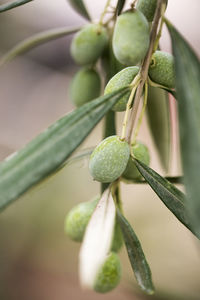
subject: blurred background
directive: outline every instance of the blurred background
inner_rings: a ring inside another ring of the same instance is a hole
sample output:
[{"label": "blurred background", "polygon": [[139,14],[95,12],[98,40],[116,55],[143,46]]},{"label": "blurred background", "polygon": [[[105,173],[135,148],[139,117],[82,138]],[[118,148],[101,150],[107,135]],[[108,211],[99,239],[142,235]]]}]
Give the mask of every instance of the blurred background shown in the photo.
[{"label": "blurred background", "polygon": [[[78,279],[78,256],[80,245],[70,241],[63,231],[63,224],[66,213],[76,204],[82,201],[88,201],[99,192],[99,184],[94,182],[88,173],[88,159],[67,166],[58,173],[34,188],[0,214],[0,299],[9,300],[26,300],[102,299],[145,299],[150,298],[139,292],[124,248],[120,254],[123,270],[123,275],[121,283],[114,291],[104,295],[99,295],[93,292],[83,291],[80,287]],[[72,35],[50,42],[35,49],[3,66],[0,70],[0,160],[20,148],[48,126],[73,108],[68,95],[68,90],[70,79],[78,68],[71,59],[69,52],[69,47]],[[125,214],[139,237],[151,268],[156,289],[156,294],[150,299],[191,299],[200,299],[200,262],[198,254],[199,247],[198,242],[186,228],[179,223],[147,185],[128,185],[122,184],[122,192]],[[83,25],[86,21],[73,11],[66,0],[53,1],[47,0],[36,0],[25,5],[0,15],[0,55],[4,54],[20,41],[34,34],[47,29],[64,26]],[[198,55],[200,54],[199,16],[200,6],[200,0],[169,0],[166,14],[192,45]],[[151,166],[159,172],[162,171],[146,122],[144,120],[140,134],[140,140],[149,145],[151,153]],[[93,19],[97,19],[102,11],[106,0],[98,1],[87,0],[85,2]],[[96,145],[101,139],[102,123],[100,123],[79,149]],[[177,146],[175,143],[173,150],[170,175],[180,175],[180,170],[177,153]],[[170,41],[165,29],[161,42],[162,49],[170,52]],[[123,114],[119,113],[117,117],[117,125],[120,129]]]}]

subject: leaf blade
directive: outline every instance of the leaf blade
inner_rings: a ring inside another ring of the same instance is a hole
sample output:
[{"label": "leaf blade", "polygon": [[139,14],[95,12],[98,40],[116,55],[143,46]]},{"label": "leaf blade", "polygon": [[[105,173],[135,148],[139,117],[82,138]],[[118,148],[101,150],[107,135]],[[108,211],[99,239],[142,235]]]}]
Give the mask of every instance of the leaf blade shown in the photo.
[{"label": "leaf blade", "polygon": [[175,63],[176,83],[178,104],[181,150],[182,161],[184,173],[184,180],[187,196],[187,205],[191,221],[197,234],[200,235],[200,203],[199,199],[200,191],[199,179],[200,161],[199,155],[200,151],[200,104],[199,100],[200,94],[200,63],[196,55],[193,50],[181,35],[171,24],[167,22],[168,29],[171,37],[173,53],[175,58]]},{"label": "leaf blade", "polygon": [[39,135],[23,148],[20,151],[9,157],[0,165],[0,210],[2,209],[16,199],[31,187],[56,170],[71,154],[75,150],[107,112],[120,98],[125,93],[127,88],[126,88],[109,95],[100,97],[88,103],[65,116],[53,124],[49,128]]},{"label": "leaf blade", "polygon": [[58,28],[45,31],[34,35],[26,39],[18,44],[5,54],[0,60],[0,66],[10,61],[16,57],[38,46],[55,39],[63,37],[67,35],[72,34],[80,30],[80,27],[75,27],[71,28],[67,27],[60,27],[62,28]]},{"label": "leaf blade", "polygon": [[13,1],[2,5],[0,5],[0,13],[4,12],[9,10],[23,5],[32,1],[34,0],[15,0],[17,1]]},{"label": "leaf blade", "polygon": [[139,171],[158,196],[166,206],[177,218],[184,225],[199,238],[200,238],[200,236],[196,235],[191,225],[188,217],[186,208],[185,203],[185,195],[172,184],[152,169],[141,162],[141,161],[134,159],[135,164]]},{"label": "leaf blade", "polygon": [[73,7],[76,12],[77,12],[83,17],[90,21],[91,19],[90,15],[89,14],[83,1],[81,0],[67,0],[69,4]]},{"label": "leaf blade", "polygon": [[118,221],[120,225],[124,239],[128,254],[131,264],[133,270],[137,281],[142,290],[151,295],[152,294],[154,293],[154,287],[152,282],[151,271],[146,259],[140,243],[136,235],[131,226],[127,220],[121,213],[118,208],[117,211],[117,215]]}]

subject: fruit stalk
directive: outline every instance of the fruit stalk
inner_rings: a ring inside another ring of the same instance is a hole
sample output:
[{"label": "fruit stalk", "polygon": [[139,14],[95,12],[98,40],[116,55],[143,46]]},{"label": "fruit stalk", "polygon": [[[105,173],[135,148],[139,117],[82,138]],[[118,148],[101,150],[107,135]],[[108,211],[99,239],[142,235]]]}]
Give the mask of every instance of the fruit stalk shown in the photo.
[{"label": "fruit stalk", "polygon": [[156,41],[157,33],[158,28],[160,19],[162,15],[162,8],[165,4],[164,0],[158,0],[157,6],[153,23],[150,38],[150,43],[148,51],[142,65],[140,72],[141,80],[138,86],[135,97],[134,104],[133,108],[131,112],[128,124],[128,128],[126,138],[126,140],[130,145],[131,141],[131,137],[136,117],[139,106],[140,99],[142,95],[143,89],[143,87],[148,76],[148,71],[151,60],[151,57],[153,53],[155,41]]}]

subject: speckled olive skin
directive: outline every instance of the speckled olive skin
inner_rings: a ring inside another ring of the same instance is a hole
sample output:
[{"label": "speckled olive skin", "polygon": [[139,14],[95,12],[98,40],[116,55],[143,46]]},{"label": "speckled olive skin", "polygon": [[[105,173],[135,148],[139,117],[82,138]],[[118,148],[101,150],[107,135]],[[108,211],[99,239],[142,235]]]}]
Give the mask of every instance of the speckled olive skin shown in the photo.
[{"label": "speckled olive skin", "polygon": [[65,222],[64,227],[65,231],[71,239],[75,241],[80,242],[83,240],[83,235],[84,237],[85,230],[93,212],[99,200],[99,197],[96,197],[93,201],[83,202],[79,204],[72,208],[65,218]]},{"label": "speckled olive skin", "polygon": [[166,52],[161,51],[157,51],[153,54],[151,63],[148,72],[151,79],[153,81],[158,84],[162,85],[169,88],[174,88],[175,86],[175,78],[174,63],[174,59],[172,55]]},{"label": "speckled olive skin", "polygon": [[100,95],[101,89],[101,80],[99,75],[94,69],[88,68],[84,68],[77,72],[76,74],[72,80],[70,87],[70,98],[74,105],[77,107],[81,106],[86,103],[94,99]]},{"label": "speckled olive skin", "polygon": [[[139,0],[137,3],[136,8],[140,11],[142,12],[149,22],[152,22],[154,17],[155,12],[157,3],[157,0]],[[166,6],[168,1],[166,0]]]},{"label": "speckled olive skin", "polygon": [[77,64],[84,65],[93,63],[99,58],[107,44],[108,44],[108,34],[105,28],[102,26],[98,24],[88,24],[74,36],[70,48],[71,54]]},{"label": "speckled olive skin", "polygon": [[149,45],[149,25],[147,20],[143,14],[138,10],[134,9],[121,14],[118,18],[114,29],[113,40],[113,50],[116,57],[122,64],[129,66],[137,64],[143,60],[147,52]]},{"label": "speckled olive skin", "polygon": [[[107,84],[105,88],[104,94],[106,95],[107,94],[115,91],[120,88],[124,87],[130,84],[138,73],[139,69],[139,67],[135,66],[131,67],[128,67],[124,69],[119,72],[114,76],[113,76]],[[116,103],[112,109],[115,111],[125,111],[126,109],[126,105],[128,101],[129,96],[131,91],[129,92],[128,92]]]},{"label": "speckled olive skin", "polygon": [[113,289],[119,284],[121,277],[121,267],[120,260],[117,254],[112,252],[111,252],[106,259],[98,274],[94,287],[94,290],[97,292],[101,293],[105,293]]},{"label": "speckled olive skin", "polygon": [[[135,143],[137,144],[132,145],[132,151],[135,157],[139,160],[143,162],[144,164],[149,165],[150,161],[150,156],[148,148],[143,144],[140,142]],[[126,168],[125,171],[122,176],[124,178],[131,181],[137,180],[141,180],[142,179],[142,175],[139,172],[132,159],[130,157]]]},{"label": "speckled olive skin", "polygon": [[89,167],[90,172],[93,178],[98,181],[107,183],[112,182],[119,178],[124,171],[126,167],[129,158],[130,152],[129,146],[127,142],[123,141],[117,136],[110,136],[102,141],[95,149],[92,154],[90,158]]}]

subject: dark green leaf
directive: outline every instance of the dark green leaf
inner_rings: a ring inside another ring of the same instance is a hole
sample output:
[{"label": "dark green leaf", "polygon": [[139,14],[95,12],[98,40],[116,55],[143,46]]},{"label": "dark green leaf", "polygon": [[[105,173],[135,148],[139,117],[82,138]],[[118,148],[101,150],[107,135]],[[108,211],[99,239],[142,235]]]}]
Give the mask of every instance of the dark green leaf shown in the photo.
[{"label": "dark green leaf", "polygon": [[118,0],[116,9],[117,15],[120,15],[122,11],[125,4],[126,0]]},{"label": "dark green leaf", "polygon": [[17,7],[25,4],[34,0],[15,0],[17,1],[13,1],[2,5],[0,5],[0,13]]},{"label": "dark green leaf", "polygon": [[148,294],[153,294],[154,292],[154,287],[152,281],[151,275],[151,271],[146,259],[140,243],[136,235],[131,226],[124,216],[120,213],[119,209],[117,209],[117,215],[118,221],[120,225],[127,250],[131,265],[135,275],[137,281],[142,290],[146,292]]},{"label": "dark green leaf", "polygon": [[[195,234],[192,228],[190,223],[185,205],[185,195],[172,184],[153,170],[141,162],[141,161],[134,159],[135,164],[139,171],[158,196],[167,207],[179,220],[181,222],[192,232]],[[200,238],[200,235],[195,235],[199,238]]]},{"label": "dark green leaf", "polygon": [[76,12],[77,12],[82,16],[90,21],[91,19],[89,14],[87,10],[83,1],[81,0],[67,0],[72,7],[73,7]]},{"label": "dark green leaf", "polygon": [[148,92],[147,113],[148,120],[154,142],[158,151],[159,157],[165,172],[168,172],[170,156],[171,136],[170,119],[169,104],[169,100],[167,92],[159,88],[149,86]]},{"label": "dark green leaf", "polygon": [[194,52],[189,45],[171,24],[168,24],[168,28],[172,41],[173,54],[175,58],[175,65],[176,83],[178,104],[179,118],[180,138],[181,146],[182,162],[184,173],[184,181],[186,189],[187,199],[187,206],[189,211],[189,215],[196,234],[200,235],[200,185],[199,181],[200,175],[200,62]]},{"label": "dark green leaf", "polygon": [[117,101],[127,92],[127,88],[124,88],[108,95],[100,97],[86,104],[65,116],[52,125],[46,130],[34,139],[22,149],[6,159],[0,166],[0,209],[2,209],[14,200],[16,199],[33,185],[39,182],[57,169],[70,155],[80,144],[87,136],[95,126]]},{"label": "dark green leaf", "polygon": [[60,27],[62,28],[58,28],[45,31],[34,35],[29,38],[26,39],[18,44],[1,58],[0,61],[0,66],[11,60],[17,56],[22,54],[32,49],[37,46],[55,39],[77,32],[81,28],[79,27],[75,27],[71,28],[67,27]]}]

